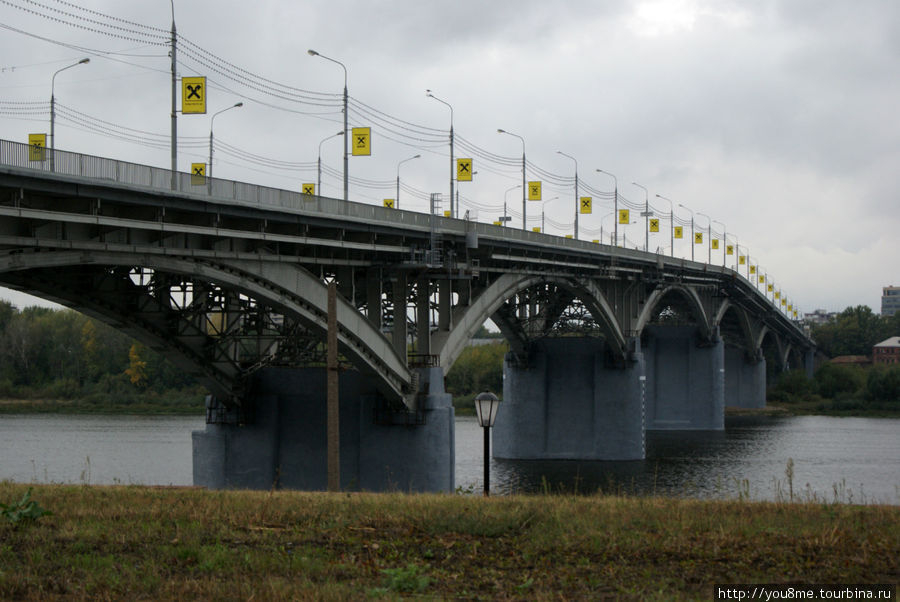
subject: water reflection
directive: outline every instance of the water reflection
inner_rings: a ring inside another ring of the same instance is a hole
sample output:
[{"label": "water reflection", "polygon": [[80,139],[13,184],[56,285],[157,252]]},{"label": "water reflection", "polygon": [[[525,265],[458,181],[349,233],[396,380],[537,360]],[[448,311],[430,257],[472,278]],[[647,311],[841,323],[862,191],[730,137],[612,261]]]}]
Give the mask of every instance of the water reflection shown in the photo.
[{"label": "water reflection", "polygon": [[[793,491],[794,499],[809,500],[900,504],[900,420],[820,417],[765,417],[740,416],[726,418],[726,431],[649,432],[647,438],[647,459],[639,461],[492,460],[492,489],[498,493],[593,493],[600,492],[635,495],[656,495],[713,498],[788,499]],[[464,457],[472,452],[474,442],[469,442],[471,426],[465,418],[457,421],[457,483],[478,490],[477,473],[466,473]],[[788,461],[793,461],[792,478],[787,478]],[[480,460],[471,464],[481,470]]]}]

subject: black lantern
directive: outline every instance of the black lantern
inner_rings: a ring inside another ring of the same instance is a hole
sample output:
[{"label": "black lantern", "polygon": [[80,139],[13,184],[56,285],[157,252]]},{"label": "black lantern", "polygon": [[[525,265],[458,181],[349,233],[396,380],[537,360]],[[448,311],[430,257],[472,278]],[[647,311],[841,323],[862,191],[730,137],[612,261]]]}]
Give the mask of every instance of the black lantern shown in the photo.
[{"label": "black lantern", "polygon": [[474,398],[479,425],[483,428],[484,434],[484,495],[489,496],[489,482],[490,436],[489,432],[494,423],[499,406],[500,400],[496,395],[488,391],[484,391]]}]

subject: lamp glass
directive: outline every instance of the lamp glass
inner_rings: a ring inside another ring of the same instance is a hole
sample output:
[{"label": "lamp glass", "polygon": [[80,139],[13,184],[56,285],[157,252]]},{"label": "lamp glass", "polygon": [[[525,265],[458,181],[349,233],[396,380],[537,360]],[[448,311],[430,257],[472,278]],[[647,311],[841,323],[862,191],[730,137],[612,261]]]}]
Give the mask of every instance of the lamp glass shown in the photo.
[{"label": "lamp glass", "polygon": [[483,427],[492,427],[496,418],[497,411],[499,407],[500,401],[498,397],[489,391],[485,391],[477,395],[475,398],[476,411],[479,425]]}]

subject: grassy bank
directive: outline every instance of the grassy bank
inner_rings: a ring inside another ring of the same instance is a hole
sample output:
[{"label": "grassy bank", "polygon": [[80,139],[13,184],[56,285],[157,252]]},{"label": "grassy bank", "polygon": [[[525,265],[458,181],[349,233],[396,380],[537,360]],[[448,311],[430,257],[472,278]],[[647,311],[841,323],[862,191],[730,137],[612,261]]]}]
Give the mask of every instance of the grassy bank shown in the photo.
[{"label": "grassy bank", "polygon": [[[900,578],[900,508],[885,506],[711,502],[650,498],[592,497],[521,497],[485,498],[453,495],[343,494],[284,492],[212,492],[196,489],[123,487],[37,486],[32,498],[54,514],[14,526],[0,515],[0,599],[299,599],[360,600],[418,595],[428,599],[507,599],[548,600],[617,597],[640,599],[710,599],[714,583],[897,583]],[[26,490],[25,486],[0,482],[0,502],[16,501]]]},{"label": "grassy bank", "polygon": [[128,399],[92,398],[60,399],[0,399],[0,414],[30,414],[43,413],[66,414],[124,414],[147,415],[203,415],[205,411],[204,394],[189,394],[162,396],[145,396]]}]

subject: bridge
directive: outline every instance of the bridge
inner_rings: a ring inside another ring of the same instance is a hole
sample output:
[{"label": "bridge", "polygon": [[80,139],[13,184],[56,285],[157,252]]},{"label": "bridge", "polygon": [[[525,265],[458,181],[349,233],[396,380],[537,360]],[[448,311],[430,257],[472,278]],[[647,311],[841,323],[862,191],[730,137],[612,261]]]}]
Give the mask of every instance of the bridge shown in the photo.
[{"label": "bridge", "polygon": [[452,490],[454,486],[453,407],[442,380],[476,331],[490,318],[510,344],[504,367],[504,402],[494,430],[495,456],[510,458],[642,459],[647,429],[724,429],[724,406],[763,407],[767,382],[784,369],[810,368],[814,344],[803,329],[752,283],[729,267],[442,216],[439,197],[434,196],[430,213],[416,213],[188,174],[58,150],[36,153],[29,145],[0,140],[0,284],[60,303],[108,323],[163,354],[209,389],[206,430],[193,433],[195,484],[207,486],[325,488],[325,337],[328,321],[327,286],[336,284],[339,352],[342,486],[367,489]]}]

